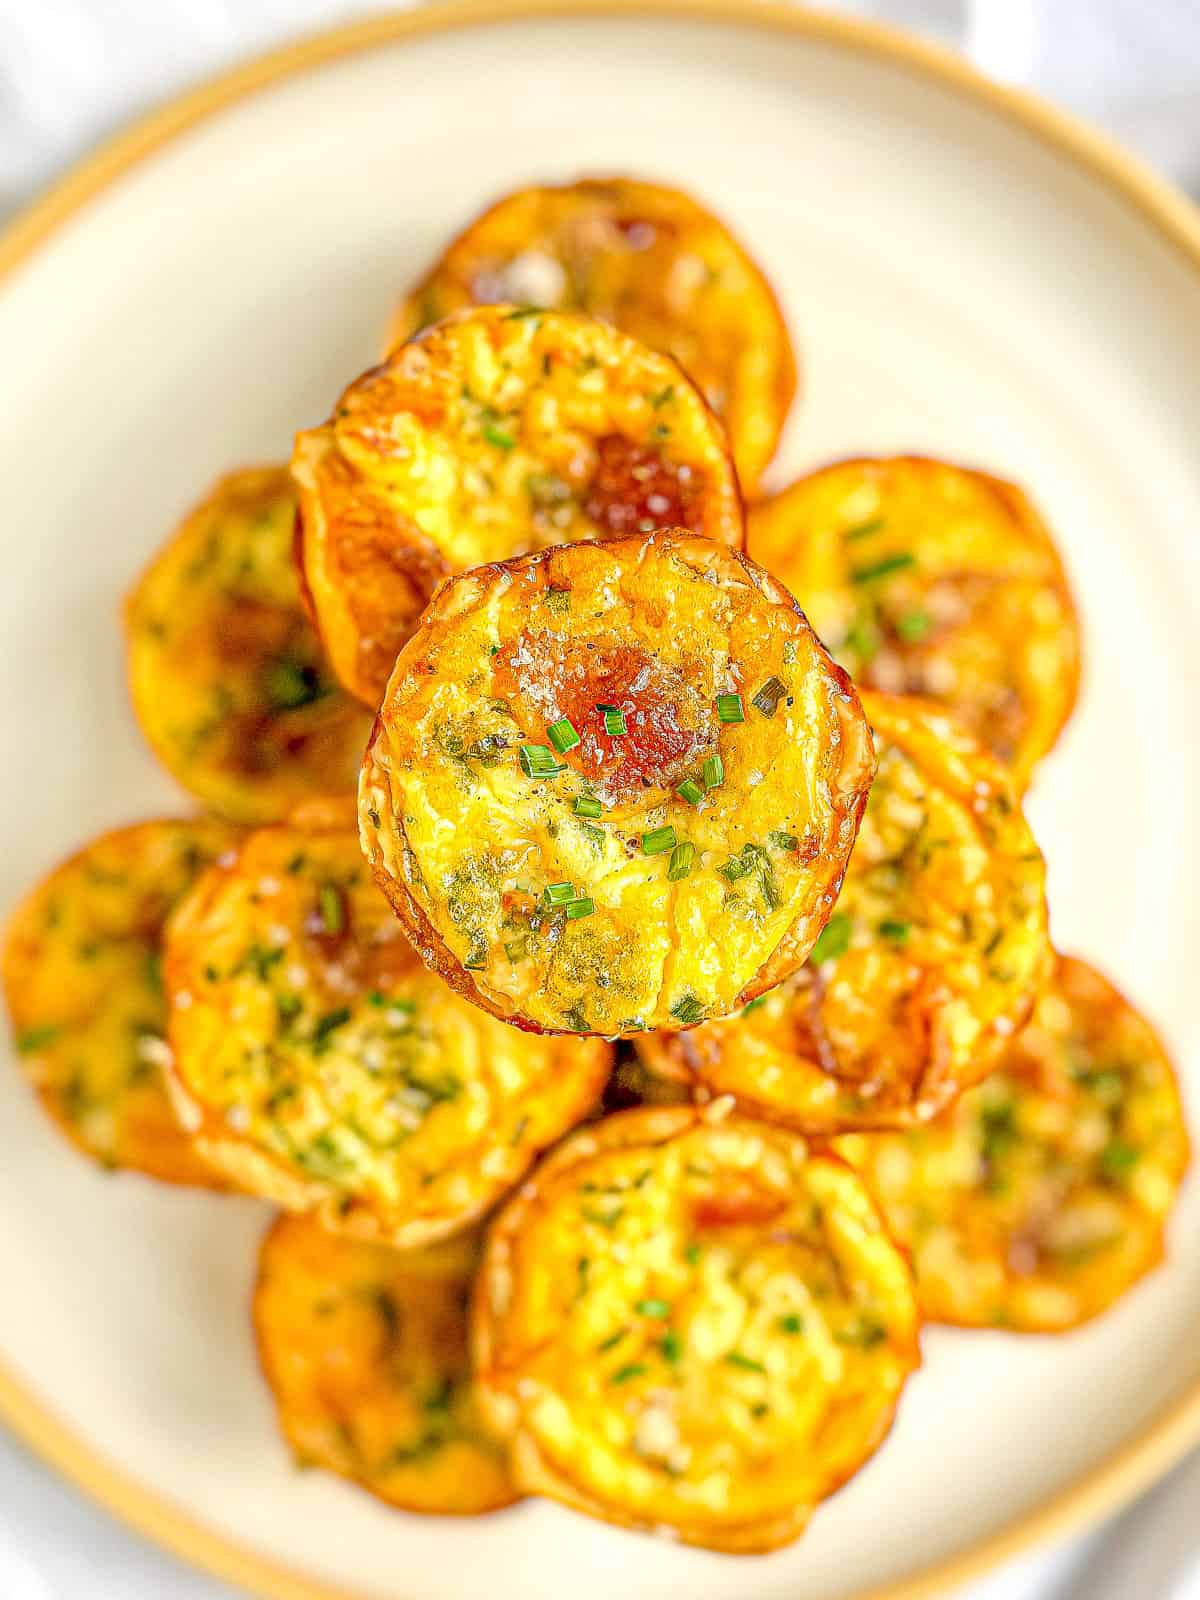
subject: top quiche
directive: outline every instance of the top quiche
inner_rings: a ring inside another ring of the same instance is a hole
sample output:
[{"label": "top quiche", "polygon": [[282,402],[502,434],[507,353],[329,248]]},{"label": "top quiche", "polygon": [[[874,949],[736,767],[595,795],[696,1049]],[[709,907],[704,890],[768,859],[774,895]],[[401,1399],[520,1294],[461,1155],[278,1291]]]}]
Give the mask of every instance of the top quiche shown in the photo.
[{"label": "top quiche", "polygon": [[1062,565],[1045,524],[1020,488],[985,474],[928,458],[846,460],[805,477],[752,510],[748,536],[750,551],[792,589],[821,638],[860,687],[928,698],[942,704],[1026,787],[1035,763],[1052,748],[1075,703],[1080,671],[1080,629]]},{"label": "top quiche", "polygon": [[870,732],[850,682],[823,650],[791,596],[764,571],[714,541],[676,530],[564,547],[470,572],[441,589],[396,665],[363,766],[359,805],[363,844],[381,883],[424,959],[486,1010],[528,1029],[620,1035],[651,1029],[677,1030],[729,1012],[800,966],[831,911],[858,827],[874,766]]},{"label": "top quiche", "polygon": [[298,548],[310,605],[334,669],[342,684],[374,708],[378,705],[398,652],[436,585],[449,574],[552,545],[679,525],[740,548],[744,532],[737,482],[723,429],[676,363],[590,318],[498,306],[465,311],[428,330],[349,386],[327,424],[298,436],[292,466],[301,508]]},{"label": "top quiche", "polygon": [[653,348],[671,354],[685,368],[726,423],[742,485],[751,490],[774,452],[796,385],[795,363],[785,321],[765,275],[723,223],[683,192],[645,181],[616,177],[517,190],[499,200],[455,239],[397,310],[391,330],[393,344],[462,306],[503,301],[582,311],[608,320]]}]

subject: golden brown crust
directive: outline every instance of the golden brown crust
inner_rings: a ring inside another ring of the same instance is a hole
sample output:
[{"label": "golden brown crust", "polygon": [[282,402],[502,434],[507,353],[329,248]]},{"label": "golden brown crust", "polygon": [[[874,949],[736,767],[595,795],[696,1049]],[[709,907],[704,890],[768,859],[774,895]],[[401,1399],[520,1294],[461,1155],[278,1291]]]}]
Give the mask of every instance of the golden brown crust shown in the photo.
[{"label": "golden brown crust", "polygon": [[167,1011],[160,966],[164,926],[171,910],[208,864],[237,842],[235,830],[213,819],[151,821],[114,830],[93,840],[45,877],[10,917],[5,943],[2,975],[17,1051],[44,1108],[77,1149],[107,1168],[141,1172],[165,1182],[219,1188],[225,1183],[199,1153],[173,1113],[163,1081]]},{"label": "golden brown crust", "polygon": [[627,1035],[649,1027],[681,1029],[744,1002],[800,964],[830,913],[860,819],[874,762],[868,731],[852,686],[817,643],[791,596],[762,570],[712,541],[679,531],[558,548],[469,573],[440,590],[397,665],[364,762],[359,808],[364,851],[423,959],[483,1009],[529,1030]]},{"label": "golden brown crust", "polygon": [[278,1218],[262,1242],[252,1315],[260,1364],[275,1401],[280,1427],[300,1467],[319,1467],[348,1478],[390,1505],[423,1514],[474,1515],[505,1507],[518,1499],[504,1453],[480,1424],[467,1350],[467,1306],[479,1243],[473,1235],[460,1235],[439,1245],[407,1252],[331,1233],[309,1216]]},{"label": "golden brown crust", "polygon": [[795,361],[783,314],[766,277],[724,224],[687,194],[658,184],[617,176],[514,191],[494,203],[455,239],[396,311],[390,333],[390,347],[453,311],[475,304],[505,301],[579,311],[605,319],[652,348],[672,355],[697,383],[729,430],[740,479],[749,494],[775,451],[796,387]]},{"label": "golden brown crust", "polygon": [[866,1127],[897,1127],[925,1121],[986,1073],[1026,1017],[1050,968],[1042,858],[1028,830],[1007,774],[939,709],[910,699],[864,693],[863,706],[875,732],[879,769],[839,900],[805,968],[737,1017],[713,1023],[682,1036],[644,1035],[635,1044],[650,1070],[685,1085],[700,1098],[731,1093],[748,1113],[816,1134]]},{"label": "golden brown crust", "polygon": [[942,704],[1011,770],[1020,789],[1062,731],[1077,698],[1080,673],[1079,623],[1062,562],[1043,519],[1019,487],[987,474],[933,459],[911,457],[843,460],[809,475],[751,509],[748,533],[749,551],[788,584],[823,640],[861,688],[921,695]]},{"label": "golden brown crust", "polygon": [[586,1115],[600,1095],[611,1053],[599,1041],[533,1040],[507,1029],[455,997],[421,965],[372,880],[342,800],[308,805],[291,822],[250,834],[233,861],[206,874],[172,921],[165,957],[174,1061],[169,1081],[200,1149],[243,1187],[294,1211],[316,1209],[328,1226],[409,1248],[443,1236],[481,1216],[521,1176],[543,1148]]},{"label": "golden brown crust", "polygon": [[891,1231],[912,1256],[922,1313],[933,1321],[1027,1332],[1064,1332],[1102,1313],[1161,1260],[1166,1223],[1189,1160],[1189,1143],[1175,1075],[1167,1051],[1147,1020],[1095,969],[1072,957],[1059,957],[1055,976],[1038,1001],[1032,1020],[1010,1045],[996,1071],[931,1124],[906,1134],[854,1135],[837,1142],[875,1194]]},{"label": "golden brown crust", "polygon": [[659,1107],[618,1114],[577,1132],[551,1154],[493,1222],[472,1312],[472,1344],[485,1419],[510,1446],[518,1484],[610,1521],[728,1552],[769,1551],[799,1536],[814,1506],[851,1477],[884,1439],[905,1380],[919,1361],[915,1300],[908,1268],[850,1169],[785,1131],[723,1115],[723,1108]]},{"label": "golden brown crust", "polygon": [[291,468],[300,501],[302,566],[318,626],[339,681],[374,709],[379,703],[398,652],[438,583],[447,575],[554,545],[681,524],[732,546],[744,543],[743,517],[735,473],[722,429],[699,393],[671,359],[652,352],[605,323],[563,313],[534,313],[502,306],[463,311],[419,335],[346,389],[328,423],[298,436]]},{"label": "golden brown crust", "polygon": [[296,498],[286,467],[245,468],[222,477],[156,555],[128,597],[125,610],[130,688],[135,714],[152,749],[176,779],[215,811],[248,824],[279,819],[304,797],[353,783],[370,724],[361,707],[340,689],[324,661],[315,632],[306,618],[292,551]]}]

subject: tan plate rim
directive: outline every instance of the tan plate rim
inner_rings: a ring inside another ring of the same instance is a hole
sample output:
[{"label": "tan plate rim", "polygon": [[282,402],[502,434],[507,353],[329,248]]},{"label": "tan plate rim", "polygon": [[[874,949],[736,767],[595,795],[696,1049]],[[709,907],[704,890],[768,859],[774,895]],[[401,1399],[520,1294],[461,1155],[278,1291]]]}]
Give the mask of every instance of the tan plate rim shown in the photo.
[{"label": "tan plate rim", "polygon": [[[0,236],[0,278],[16,270],[91,200],[173,139],[257,91],[356,53],[469,27],[540,18],[569,22],[580,16],[635,16],[719,23],[802,35],[840,49],[877,57],[978,104],[1020,128],[1097,179],[1183,256],[1200,275],[1200,212],[1186,197],[1096,130],[1030,95],[992,82],[947,51],[874,22],[802,10],[785,0],[443,0],[437,5],[356,22],[305,38],[239,66],[164,104],[97,149],[20,214]],[[121,1520],[184,1560],[265,1600],[362,1600],[350,1591],[312,1580],[213,1532],[191,1514],[117,1469],[61,1421],[24,1383],[0,1364],[0,1419],[46,1462]],[[1139,1433],[1043,1505],[946,1560],[858,1596],[853,1600],[932,1600],[1041,1541],[1062,1537],[1118,1509],[1164,1474],[1200,1437],[1200,1383],[1194,1384]]]}]

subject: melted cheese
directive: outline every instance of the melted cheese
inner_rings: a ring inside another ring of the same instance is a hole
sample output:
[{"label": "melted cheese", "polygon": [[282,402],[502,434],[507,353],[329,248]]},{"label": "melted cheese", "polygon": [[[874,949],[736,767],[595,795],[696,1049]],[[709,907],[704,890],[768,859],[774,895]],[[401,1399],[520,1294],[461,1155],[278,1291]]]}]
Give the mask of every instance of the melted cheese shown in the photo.
[{"label": "melted cheese", "polygon": [[671,359],[654,354],[605,324],[566,314],[532,314],[501,307],[466,312],[423,333],[348,388],[327,425],[299,436],[291,468],[300,493],[303,568],[320,630],[340,680],[374,708],[380,701],[396,656],[437,583],[446,575],[549,546],[678,524],[737,547],[745,536],[737,483],[724,434],[695,389]]},{"label": "melted cheese", "polygon": [[319,1467],[350,1479],[391,1505],[418,1512],[474,1514],[505,1506],[517,1498],[502,1450],[482,1429],[469,1369],[466,1313],[477,1242],[465,1234],[442,1245],[406,1252],[333,1234],[311,1217],[281,1217],[262,1241],[253,1311],[261,1363],[275,1399],[280,1427],[301,1467]]},{"label": "melted cheese", "polygon": [[537,1040],[506,1028],[456,996],[423,967],[372,880],[349,825],[349,806],[328,818],[307,817],[250,835],[234,863],[207,876],[173,923],[166,957],[176,1089],[202,1121],[196,1141],[245,1186],[295,1210],[317,1205],[333,1224],[408,1245],[439,1236],[475,1218],[521,1176],[538,1152],[588,1112],[604,1085],[610,1054],[599,1042]]},{"label": "melted cheese", "polygon": [[1027,1331],[1055,1331],[1075,1326],[1106,1309],[1161,1258],[1164,1227],[1188,1160],[1188,1142],[1175,1074],[1150,1024],[1099,974],[1078,960],[1061,957],[1055,979],[1039,1000],[1032,1020],[1006,1053],[997,1071],[929,1126],[905,1134],[850,1137],[839,1142],[879,1200],[890,1230],[912,1255],[923,1313],[933,1320]]},{"label": "melted cheese", "polygon": [[[848,682],[822,652],[790,597],[763,573],[711,541],[674,533],[563,549],[467,575],[441,591],[398,663],[364,766],[359,802],[364,848],[419,947],[455,983],[497,1014],[536,1028],[623,1035],[650,1027],[679,1028],[727,1011],[801,962],[829,912],[855,834],[872,765],[865,724]],[[549,776],[531,775],[532,748],[558,768]],[[554,757],[553,728],[567,749]]]},{"label": "melted cheese", "polygon": [[581,312],[607,320],[650,347],[672,355],[690,375],[728,427],[742,487],[752,489],[775,450],[795,387],[795,365],[784,317],[762,272],[724,225],[684,193],[648,183],[618,178],[519,190],[502,198],[457,237],[398,309],[391,330],[392,345],[451,312],[475,304],[510,302]]},{"label": "melted cheese", "polygon": [[985,1073],[1026,1016],[1050,963],[1043,863],[1004,773],[944,716],[921,703],[865,693],[862,701],[875,733],[878,772],[840,897],[807,966],[735,1019],[702,1028],[680,1039],[648,1038],[637,1043],[648,1065],[707,1094],[732,1094],[759,1114],[811,1132],[908,1124],[926,1119]]},{"label": "melted cheese", "polygon": [[107,1168],[136,1170],[170,1182],[219,1186],[215,1171],[198,1155],[171,1108],[163,1081],[167,1011],[160,962],[163,927],[172,909],[207,865],[236,842],[234,831],[218,821],[152,821],[102,835],[49,875],[24,901],[10,921],[4,952],[4,984],[18,1055],[46,1110],[77,1148]]},{"label": "melted cheese", "polygon": [[860,1467],[886,1433],[902,1385],[917,1361],[915,1301],[908,1270],[851,1170],[779,1129],[684,1108],[628,1112],[577,1134],[545,1163],[492,1227],[476,1305],[476,1354],[479,1386],[493,1426],[511,1440],[518,1483],[610,1520],[671,1531],[684,1540],[721,1549],[767,1549],[798,1536],[814,1506]]},{"label": "melted cheese", "polygon": [[824,643],[862,688],[923,696],[942,704],[1026,786],[1034,766],[1054,744],[1077,698],[1080,659],[1079,626],[1060,560],[1043,521],[1019,488],[992,477],[932,460],[898,458],[844,462],[808,476],[752,510],[748,534],[750,552],[791,588]]},{"label": "melted cheese", "polygon": [[292,555],[295,496],[285,469],[245,469],[223,478],[157,555],[129,597],[126,609],[130,682],[135,711],[149,743],[173,775],[208,806],[235,820],[252,823],[279,819],[301,800],[353,784],[369,729],[368,716],[336,685],[302,606],[299,581]]}]

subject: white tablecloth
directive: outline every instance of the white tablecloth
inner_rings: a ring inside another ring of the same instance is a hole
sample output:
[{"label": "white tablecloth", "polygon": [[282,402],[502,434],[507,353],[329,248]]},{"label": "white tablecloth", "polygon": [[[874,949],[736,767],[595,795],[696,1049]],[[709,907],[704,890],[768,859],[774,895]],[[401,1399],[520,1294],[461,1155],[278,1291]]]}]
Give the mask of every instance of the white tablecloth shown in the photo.
[{"label": "white tablecloth", "polygon": [[[287,37],[373,8],[340,0],[0,0],[0,212],[10,211],[96,141],[133,114],[198,78]],[[1200,192],[1200,0],[864,0],[839,6],[830,8],[883,17],[965,50],[985,71],[1032,87],[1088,115],[1184,184]],[[232,1600],[231,1592],[152,1549],[86,1502],[0,1433],[0,1600]],[[1194,1464],[1113,1528],[1027,1558],[969,1589],[959,1600],[1200,1600],[1200,1572],[1185,1568],[1183,1554],[1200,1532],[1200,1462]]]}]

